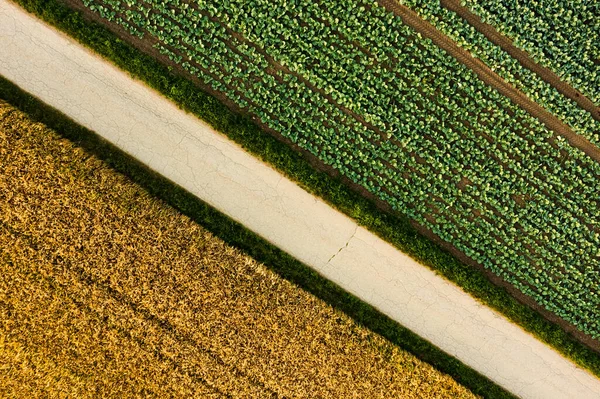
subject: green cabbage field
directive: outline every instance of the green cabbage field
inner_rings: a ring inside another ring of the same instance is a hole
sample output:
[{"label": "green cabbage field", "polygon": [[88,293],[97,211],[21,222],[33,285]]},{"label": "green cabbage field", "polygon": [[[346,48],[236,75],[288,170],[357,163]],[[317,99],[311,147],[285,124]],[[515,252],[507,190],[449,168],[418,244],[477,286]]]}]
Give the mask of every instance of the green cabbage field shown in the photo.
[{"label": "green cabbage field", "polygon": [[547,66],[591,99],[596,104],[600,104],[600,2],[587,0],[563,1],[539,1],[527,0],[523,1],[503,0],[461,0],[461,3],[483,18],[483,21],[496,27],[500,32],[513,39],[516,45],[530,53],[538,62]]},{"label": "green cabbage field", "polygon": [[404,0],[403,3],[415,11],[422,17],[461,46],[468,50],[472,55],[493,68],[498,75],[559,118],[575,132],[596,145],[600,145],[600,122],[592,117],[590,113],[579,107],[576,102],[566,97],[539,76],[521,65],[518,60],[512,57],[497,45],[493,43],[466,21],[452,11],[442,6],[440,0]]},{"label": "green cabbage field", "polygon": [[[600,165],[487,84],[464,65],[403,23],[399,17],[373,1],[241,0],[210,1],[160,0],[82,0],[86,7],[138,37],[151,42],[163,54],[266,126],[309,152],[425,228],[589,336],[600,339],[600,234],[600,198],[597,187]],[[470,48],[478,58],[495,57],[503,60],[498,73],[506,79],[518,74],[519,88],[593,143],[599,143],[598,121],[502,53],[452,16],[437,8],[408,3],[436,26],[456,40],[478,43]],[[562,65],[575,84],[586,77]],[[591,96],[598,85],[588,79],[586,89]]]}]

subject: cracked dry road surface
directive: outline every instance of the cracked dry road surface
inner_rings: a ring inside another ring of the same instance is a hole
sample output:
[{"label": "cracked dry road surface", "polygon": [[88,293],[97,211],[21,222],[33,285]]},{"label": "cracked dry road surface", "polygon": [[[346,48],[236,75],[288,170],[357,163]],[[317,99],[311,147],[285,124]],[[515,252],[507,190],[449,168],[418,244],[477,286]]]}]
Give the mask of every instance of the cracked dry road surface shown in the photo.
[{"label": "cracked dry road surface", "polygon": [[576,366],[508,320],[478,302],[454,285],[391,246],[247,153],[203,122],[187,114],[159,95],[60,33],[56,32],[6,0],[0,0],[0,74],[98,134],[292,255],[342,287],[522,398],[600,398],[600,380]]}]

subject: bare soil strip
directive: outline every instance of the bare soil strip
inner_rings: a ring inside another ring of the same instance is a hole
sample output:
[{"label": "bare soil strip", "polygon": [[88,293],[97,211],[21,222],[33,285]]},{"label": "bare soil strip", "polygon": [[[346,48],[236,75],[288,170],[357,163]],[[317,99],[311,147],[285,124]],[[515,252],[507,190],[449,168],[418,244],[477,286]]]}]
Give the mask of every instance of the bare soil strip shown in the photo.
[{"label": "bare soil strip", "polygon": [[434,26],[420,18],[415,12],[393,0],[378,0],[380,4],[401,17],[404,23],[431,40],[439,47],[475,72],[479,78],[518,105],[540,121],[549,129],[565,137],[571,145],[580,149],[594,160],[600,163],[600,149],[581,136],[572,131],[568,126],[544,108],[535,102],[530,100],[526,95],[500,77],[481,61],[475,58],[466,50],[457,45],[454,41],[437,30]]},{"label": "bare soil strip", "polygon": [[499,46],[510,55],[514,58],[518,60],[521,65],[535,73],[548,83],[554,87],[562,94],[578,103],[579,106],[589,112],[595,120],[600,121],[600,107],[595,105],[590,99],[564,81],[557,75],[549,69],[536,63],[527,52],[516,47],[509,38],[501,34],[492,26],[482,21],[481,18],[474,14],[467,8],[461,5],[459,0],[441,0],[441,5],[446,8],[456,13],[489,39],[490,41]]},{"label": "bare soil strip", "polygon": [[475,397],[455,381],[381,338],[226,244],[72,144],[4,103],[0,103],[0,164],[4,165],[0,177],[0,296],[0,390],[10,397],[68,396],[85,397],[151,397],[360,398],[470,398]]}]

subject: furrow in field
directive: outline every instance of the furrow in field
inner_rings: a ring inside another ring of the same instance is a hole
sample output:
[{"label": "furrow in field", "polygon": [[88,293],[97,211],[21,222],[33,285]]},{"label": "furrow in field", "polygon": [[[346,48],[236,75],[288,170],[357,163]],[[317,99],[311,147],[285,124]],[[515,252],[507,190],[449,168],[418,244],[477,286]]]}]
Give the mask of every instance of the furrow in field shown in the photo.
[{"label": "furrow in field", "polygon": [[501,34],[491,25],[483,22],[480,17],[472,13],[468,8],[461,5],[459,0],[440,0],[442,6],[454,12],[463,18],[480,32],[493,43],[499,46],[510,55],[514,58],[518,60],[521,65],[535,73],[565,96],[576,102],[580,107],[589,112],[595,120],[600,121],[600,108],[578,90],[573,87],[563,80],[550,69],[534,61],[529,54],[525,51],[516,47],[509,38]]},{"label": "furrow in field", "polygon": [[381,4],[401,17],[406,24],[430,39],[436,44],[472,70],[485,82],[520,106],[550,129],[566,138],[570,144],[584,152],[596,161],[600,163],[600,149],[584,137],[575,133],[569,126],[535,102],[531,100],[524,94],[500,77],[485,64],[471,55],[468,51],[462,48],[445,35],[440,32],[428,22],[422,19],[413,11],[394,0],[378,0]]}]

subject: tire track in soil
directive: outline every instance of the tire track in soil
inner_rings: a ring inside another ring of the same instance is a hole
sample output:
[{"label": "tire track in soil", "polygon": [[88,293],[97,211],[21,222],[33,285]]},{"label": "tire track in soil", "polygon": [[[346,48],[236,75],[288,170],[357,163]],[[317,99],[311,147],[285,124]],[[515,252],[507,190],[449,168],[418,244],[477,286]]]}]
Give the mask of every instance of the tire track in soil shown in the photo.
[{"label": "tire track in soil", "polygon": [[518,61],[522,66],[536,74],[566,97],[574,101],[582,108],[590,113],[595,120],[600,121],[600,106],[598,106],[591,100],[563,80],[551,70],[539,64],[532,59],[527,52],[518,48],[513,44],[512,40],[500,33],[491,25],[483,22],[480,17],[474,14],[467,8],[461,5],[459,0],[440,0],[442,7],[454,12],[465,20],[493,43],[497,45]]},{"label": "tire track in soil", "polygon": [[470,68],[479,78],[526,111],[541,122],[549,129],[559,135],[563,136],[573,146],[579,149],[596,161],[600,163],[600,149],[585,138],[577,134],[567,125],[540,105],[528,98],[525,94],[518,90],[499,76],[481,61],[475,58],[466,50],[460,47],[451,39],[439,31],[432,25],[419,17],[415,12],[393,0],[378,0],[379,4],[400,17],[404,23],[424,36],[432,40],[434,44],[441,48],[458,61]]}]

